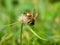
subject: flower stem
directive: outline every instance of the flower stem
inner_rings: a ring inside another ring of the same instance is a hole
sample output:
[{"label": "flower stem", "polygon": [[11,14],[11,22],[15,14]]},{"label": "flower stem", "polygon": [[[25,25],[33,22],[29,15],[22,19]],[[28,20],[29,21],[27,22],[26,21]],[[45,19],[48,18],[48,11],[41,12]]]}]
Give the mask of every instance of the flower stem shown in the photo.
[{"label": "flower stem", "polygon": [[23,28],[23,24],[22,22],[21,27],[20,38],[20,44],[22,45],[22,38]]}]

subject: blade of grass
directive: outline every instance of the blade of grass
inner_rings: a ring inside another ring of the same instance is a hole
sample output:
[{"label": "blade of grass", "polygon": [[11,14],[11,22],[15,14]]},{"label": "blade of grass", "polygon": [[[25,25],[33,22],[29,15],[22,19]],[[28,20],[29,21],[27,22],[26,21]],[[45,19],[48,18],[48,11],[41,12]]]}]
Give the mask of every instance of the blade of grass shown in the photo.
[{"label": "blade of grass", "polygon": [[34,29],[29,28],[31,27],[27,25],[26,26],[34,35],[40,39],[47,41],[48,40],[41,37],[36,33],[32,30]]},{"label": "blade of grass", "polygon": [[6,40],[7,40],[13,36],[14,35],[10,33],[9,35],[8,33],[4,35],[1,40],[0,43],[2,45],[2,43]]},{"label": "blade of grass", "polygon": [[15,23],[4,25],[3,26],[1,30],[2,30],[7,27],[18,23],[20,22],[15,22]]}]

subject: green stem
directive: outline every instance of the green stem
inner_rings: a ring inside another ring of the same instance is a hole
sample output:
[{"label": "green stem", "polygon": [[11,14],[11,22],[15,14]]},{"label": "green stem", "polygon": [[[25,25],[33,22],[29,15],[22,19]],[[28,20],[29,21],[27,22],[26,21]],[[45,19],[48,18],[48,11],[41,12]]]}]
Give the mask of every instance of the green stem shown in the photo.
[{"label": "green stem", "polygon": [[22,22],[21,27],[20,37],[20,41],[21,45],[22,45],[22,38],[23,28],[23,24]]}]

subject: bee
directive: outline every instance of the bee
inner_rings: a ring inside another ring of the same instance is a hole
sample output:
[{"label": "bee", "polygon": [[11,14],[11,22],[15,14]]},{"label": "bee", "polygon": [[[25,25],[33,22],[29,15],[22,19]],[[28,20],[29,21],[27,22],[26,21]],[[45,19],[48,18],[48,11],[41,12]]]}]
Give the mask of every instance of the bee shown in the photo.
[{"label": "bee", "polygon": [[35,23],[35,18],[36,18],[32,13],[28,12],[24,12],[22,15],[22,16],[19,17],[19,22],[26,23],[30,25],[34,25]]}]

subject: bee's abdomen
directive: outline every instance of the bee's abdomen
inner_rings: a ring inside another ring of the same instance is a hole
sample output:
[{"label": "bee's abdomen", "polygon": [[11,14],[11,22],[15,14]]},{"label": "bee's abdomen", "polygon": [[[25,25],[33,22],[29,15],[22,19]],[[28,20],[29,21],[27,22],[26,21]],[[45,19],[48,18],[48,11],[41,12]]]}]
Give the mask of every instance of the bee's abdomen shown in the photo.
[{"label": "bee's abdomen", "polygon": [[33,19],[29,19],[31,20],[27,23],[30,25],[34,25],[35,20]]}]

